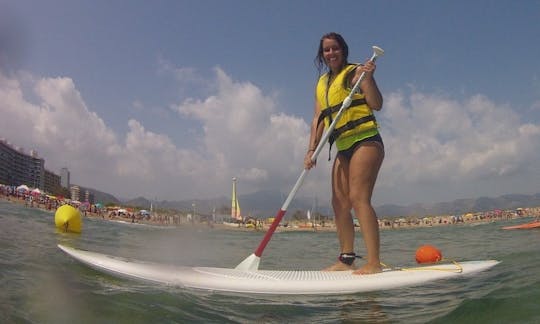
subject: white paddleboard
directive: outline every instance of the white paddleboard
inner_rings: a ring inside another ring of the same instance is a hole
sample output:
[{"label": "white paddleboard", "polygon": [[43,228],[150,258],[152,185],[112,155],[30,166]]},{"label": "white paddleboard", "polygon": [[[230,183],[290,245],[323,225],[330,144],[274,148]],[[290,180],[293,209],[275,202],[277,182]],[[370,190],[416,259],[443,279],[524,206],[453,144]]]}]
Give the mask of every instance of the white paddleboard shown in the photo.
[{"label": "white paddleboard", "polygon": [[423,284],[430,281],[463,276],[472,274],[489,269],[500,262],[495,260],[473,261],[460,262],[458,265],[451,263],[408,268],[386,270],[381,273],[369,275],[353,275],[351,271],[326,272],[322,271],[290,271],[262,270],[248,271],[225,268],[170,266],[125,259],[103,254],[57,245],[60,249],[78,261],[99,271],[122,277],[158,283],[170,286],[176,286],[186,288],[225,292],[262,294],[311,295],[322,294],[326,295],[355,293],[384,290]]}]

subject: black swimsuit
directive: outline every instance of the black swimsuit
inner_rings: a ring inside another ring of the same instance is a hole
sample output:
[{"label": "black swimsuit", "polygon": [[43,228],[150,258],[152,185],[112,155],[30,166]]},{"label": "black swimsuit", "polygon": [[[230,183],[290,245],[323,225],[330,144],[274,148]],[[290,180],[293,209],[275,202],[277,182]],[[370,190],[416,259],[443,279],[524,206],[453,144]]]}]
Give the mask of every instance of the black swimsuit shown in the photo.
[{"label": "black swimsuit", "polygon": [[356,142],[350,147],[347,149],[342,151],[338,151],[337,155],[340,155],[344,157],[349,161],[350,161],[353,155],[356,148],[361,145],[367,142],[375,142],[380,143],[384,150],[384,145],[381,137],[379,133],[377,133],[377,134],[367,138],[361,140]]}]

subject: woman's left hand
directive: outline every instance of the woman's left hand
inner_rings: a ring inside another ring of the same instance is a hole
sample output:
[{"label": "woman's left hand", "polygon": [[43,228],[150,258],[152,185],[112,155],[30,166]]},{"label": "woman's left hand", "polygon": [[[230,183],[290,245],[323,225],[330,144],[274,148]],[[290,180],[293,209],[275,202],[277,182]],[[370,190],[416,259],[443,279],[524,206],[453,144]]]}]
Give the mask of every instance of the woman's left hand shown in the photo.
[{"label": "woman's left hand", "polygon": [[363,72],[364,72],[371,75],[373,74],[376,68],[376,66],[374,62],[370,60],[368,60],[363,64],[365,65],[361,65],[359,71],[358,71],[360,74],[358,76]]}]

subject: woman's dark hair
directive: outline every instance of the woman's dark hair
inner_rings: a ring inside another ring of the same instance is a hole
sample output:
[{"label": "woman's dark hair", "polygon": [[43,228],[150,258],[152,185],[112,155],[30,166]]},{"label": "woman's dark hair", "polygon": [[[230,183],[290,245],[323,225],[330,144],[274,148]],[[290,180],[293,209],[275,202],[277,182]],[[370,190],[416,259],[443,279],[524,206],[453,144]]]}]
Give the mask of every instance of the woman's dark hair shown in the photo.
[{"label": "woman's dark hair", "polygon": [[333,39],[337,41],[339,45],[343,52],[344,64],[348,64],[348,46],[344,39],[340,34],[333,32],[326,34],[321,37],[318,50],[317,55],[314,61],[318,71],[319,71],[319,75],[322,74],[323,68],[324,70],[325,64],[323,54],[323,39]]}]

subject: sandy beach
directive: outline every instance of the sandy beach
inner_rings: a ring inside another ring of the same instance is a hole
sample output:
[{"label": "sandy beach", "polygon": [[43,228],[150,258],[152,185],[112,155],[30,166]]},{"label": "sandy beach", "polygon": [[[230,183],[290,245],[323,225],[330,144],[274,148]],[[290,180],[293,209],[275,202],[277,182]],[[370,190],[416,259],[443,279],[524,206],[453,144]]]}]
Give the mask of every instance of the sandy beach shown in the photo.
[{"label": "sandy beach", "polygon": [[[119,213],[113,210],[100,209],[90,206],[87,210],[80,208],[82,218],[89,218],[100,219],[104,221],[118,221],[123,223],[144,224],[156,226],[188,226],[237,231],[268,231],[272,221],[262,220],[246,224],[235,224],[223,222],[214,222],[206,220],[194,220],[191,215],[169,211],[165,213],[154,212],[148,217],[143,217],[135,212]],[[530,208],[519,208],[515,210],[497,210],[476,212],[459,215],[447,215],[423,217],[413,217],[379,218],[379,226],[381,230],[411,229],[421,227],[429,227],[459,225],[468,225],[472,226],[518,218],[540,217],[540,206]],[[49,211],[54,214],[55,210],[64,202],[51,201],[42,197],[33,197],[27,194],[21,194],[11,195],[4,191],[0,195],[0,199],[14,203],[24,205],[29,208],[38,208]],[[276,232],[298,231],[313,232],[331,232],[336,230],[333,220],[327,220],[323,222],[297,221],[287,220],[276,228]],[[359,231],[360,227],[355,227]]]}]

